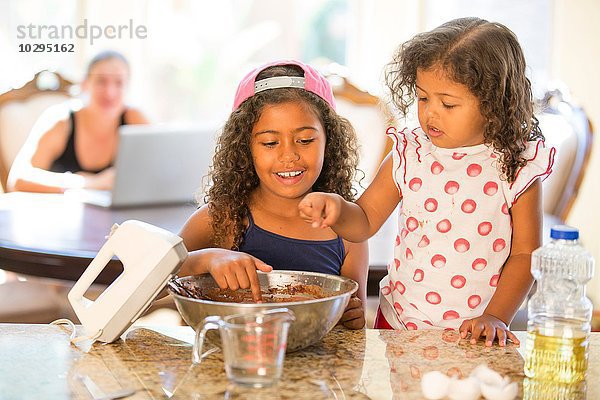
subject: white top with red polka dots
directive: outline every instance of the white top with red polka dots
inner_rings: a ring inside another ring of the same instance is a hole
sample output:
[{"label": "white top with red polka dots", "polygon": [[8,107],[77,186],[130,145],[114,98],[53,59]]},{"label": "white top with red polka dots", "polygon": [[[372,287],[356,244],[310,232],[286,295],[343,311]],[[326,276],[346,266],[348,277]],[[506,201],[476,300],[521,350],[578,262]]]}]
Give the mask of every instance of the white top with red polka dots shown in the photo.
[{"label": "white top with red polka dots", "polygon": [[543,141],[529,142],[524,153],[528,163],[518,171],[515,183],[509,184],[502,176],[499,166],[499,156],[486,144],[453,149],[439,148],[433,145],[421,129],[389,133],[394,141],[393,160],[393,176],[402,197],[398,219],[398,234],[395,241],[394,259],[388,266],[388,274],[380,283],[380,305],[383,315],[391,326],[398,329],[458,328],[463,320],[480,316],[494,293],[502,267],[510,253],[512,228],[509,209],[536,178],[544,179],[550,174],[555,152],[554,148],[545,148]]}]

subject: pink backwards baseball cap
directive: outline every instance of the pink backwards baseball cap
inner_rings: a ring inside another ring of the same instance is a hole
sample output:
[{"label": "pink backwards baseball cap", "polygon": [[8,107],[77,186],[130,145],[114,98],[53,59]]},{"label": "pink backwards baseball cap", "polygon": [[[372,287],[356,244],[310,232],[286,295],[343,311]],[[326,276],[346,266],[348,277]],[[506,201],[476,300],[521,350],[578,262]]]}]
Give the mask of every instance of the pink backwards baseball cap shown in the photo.
[{"label": "pink backwards baseball cap", "polygon": [[[236,111],[244,101],[259,92],[271,89],[284,88],[300,88],[311,92],[319,96],[324,100],[335,110],[336,106],[331,86],[327,79],[320,74],[312,67],[299,61],[291,60],[281,60],[269,63],[255,69],[245,76],[238,86],[235,97],[232,111]],[[280,65],[295,65],[300,67],[304,72],[304,77],[290,76],[277,76],[256,81],[256,76],[268,67]]]}]

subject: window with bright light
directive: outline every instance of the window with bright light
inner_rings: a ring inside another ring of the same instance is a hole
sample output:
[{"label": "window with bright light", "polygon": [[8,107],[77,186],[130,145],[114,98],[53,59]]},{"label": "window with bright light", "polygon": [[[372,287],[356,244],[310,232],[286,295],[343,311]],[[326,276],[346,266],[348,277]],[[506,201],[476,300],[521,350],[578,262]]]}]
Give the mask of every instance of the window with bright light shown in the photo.
[{"label": "window with bright light", "polygon": [[[24,83],[41,69],[54,69],[73,81],[81,81],[87,62],[99,51],[109,49],[121,51],[130,60],[132,73],[128,102],[140,108],[155,122],[224,120],[229,112],[236,86],[245,73],[255,66],[274,59],[297,58],[321,67],[333,63],[345,66],[352,81],[360,87],[381,94],[381,71],[397,46],[419,31],[430,29],[452,18],[473,15],[504,23],[518,35],[526,54],[534,87],[543,88],[550,75],[549,69],[552,43],[552,0],[491,0],[474,2],[469,0],[406,0],[370,2],[366,0],[225,0],[211,2],[188,0],[140,0],[132,2],[117,0],[94,1],[90,0],[4,0],[0,5],[0,92]],[[101,37],[91,45],[88,39],[75,39],[76,52],[68,54],[48,53],[19,53],[16,49],[20,41],[15,38],[16,26],[31,24],[79,25],[84,21],[101,26],[133,23],[147,28],[147,38],[113,40]]]},{"label": "window with bright light", "polygon": [[523,49],[528,66],[529,77],[535,90],[538,94],[543,91],[550,76],[550,68],[552,41],[552,8],[553,2],[549,0],[531,0],[527,1],[513,0],[491,0],[481,1],[459,0],[426,0],[424,11],[426,25],[424,29],[429,30],[449,20],[460,17],[475,16],[494,22],[498,22],[505,25],[515,33]]},{"label": "window with bright light", "polygon": [[147,24],[150,31],[160,33],[144,43],[144,52],[147,60],[143,74],[148,82],[153,82],[144,88],[146,98],[153,97],[152,114],[161,120],[174,119],[189,120],[223,118],[231,105],[237,83],[253,66],[275,59],[296,58],[311,62],[327,63],[333,61],[343,64],[345,60],[347,14],[346,1],[309,1],[303,0],[285,1],[240,1],[226,0],[217,2],[173,1],[154,0],[147,3]]}]

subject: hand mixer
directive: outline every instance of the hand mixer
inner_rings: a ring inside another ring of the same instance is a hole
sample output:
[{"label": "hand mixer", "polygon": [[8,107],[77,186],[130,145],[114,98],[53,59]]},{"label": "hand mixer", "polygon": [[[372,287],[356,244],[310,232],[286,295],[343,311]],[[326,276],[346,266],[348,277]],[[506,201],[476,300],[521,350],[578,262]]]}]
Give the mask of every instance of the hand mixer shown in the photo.
[{"label": "hand mixer", "polygon": [[[176,272],[187,257],[187,251],[180,237],[168,231],[146,223],[134,220],[129,220],[116,227],[98,253],[69,293],[68,298],[76,314],[86,331],[93,334],[95,339],[107,343],[117,340],[130,325],[146,310]],[[114,255],[123,263],[123,272],[100,295],[94,302],[83,296]]]}]

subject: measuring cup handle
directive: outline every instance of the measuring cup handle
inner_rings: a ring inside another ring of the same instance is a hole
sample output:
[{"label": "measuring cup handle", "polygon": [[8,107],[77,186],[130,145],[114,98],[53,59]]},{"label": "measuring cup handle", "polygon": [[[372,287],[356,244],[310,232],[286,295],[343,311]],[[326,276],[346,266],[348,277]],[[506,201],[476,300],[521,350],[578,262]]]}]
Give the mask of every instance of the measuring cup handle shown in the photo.
[{"label": "measuring cup handle", "polygon": [[202,323],[197,328],[195,337],[193,345],[193,351],[192,358],[193,364],[199,364],[206,355],[212,351],[210,350],[205,353],[201,353],[203,349],[204,345],[205,336],[208,330],[215,329],[219,329],[219,328],[223,322],[221,317],[217,316],[209,316],[204,319]]}]

